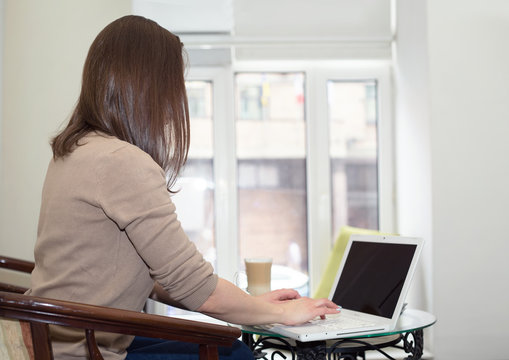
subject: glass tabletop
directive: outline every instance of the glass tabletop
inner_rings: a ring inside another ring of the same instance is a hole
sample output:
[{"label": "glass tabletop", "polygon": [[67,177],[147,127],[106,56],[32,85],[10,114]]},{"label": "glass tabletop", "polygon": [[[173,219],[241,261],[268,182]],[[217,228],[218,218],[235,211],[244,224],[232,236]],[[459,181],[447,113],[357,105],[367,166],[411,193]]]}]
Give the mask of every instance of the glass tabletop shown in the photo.
[{"label": "glass tabletop", "polygon": [[[432,314],[421,310],[413,309],[406,309],[400,316],[396,326],[393,330],[378,333],[359,335],[344,338],[353,338],[357,339],[362,338],[376,337],[392,335],[416,331],[416,330],[420,330],[433,325],[436,321],[436,317]],[[255,326],[242,326],[241,329],[243,333],[265,336],[276,337],[285,337],[283,336]]]}]

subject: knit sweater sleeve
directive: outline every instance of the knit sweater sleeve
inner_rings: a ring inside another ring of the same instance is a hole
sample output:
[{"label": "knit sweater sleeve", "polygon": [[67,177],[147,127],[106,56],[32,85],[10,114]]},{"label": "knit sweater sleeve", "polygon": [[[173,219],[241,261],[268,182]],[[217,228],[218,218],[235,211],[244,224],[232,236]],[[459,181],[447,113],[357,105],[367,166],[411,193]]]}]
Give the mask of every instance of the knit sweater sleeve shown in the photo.
[{"label": "knit sweater sleeve", "polygon": [[164,171],[154,162],[150,156],[134,146],[127,144],[114,151],[101,155],[96,169],[98,182],[97,199],[106,215],[116,223],[120,230],[125,231],[136,250],[147,266],[153,279],[159,282],[172,298],[178,301],[192,311],[200,307],[215,289],[217,282],[217,278],[210,263],[205,260],[184,232],[178,220],[175,207],[167,190]]}]

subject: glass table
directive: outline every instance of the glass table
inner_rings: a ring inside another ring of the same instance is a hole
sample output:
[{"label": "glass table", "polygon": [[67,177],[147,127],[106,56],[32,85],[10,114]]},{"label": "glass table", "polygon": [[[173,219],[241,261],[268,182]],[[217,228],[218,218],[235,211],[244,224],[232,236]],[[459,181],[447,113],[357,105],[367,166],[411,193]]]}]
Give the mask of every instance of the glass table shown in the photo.
[{"label": "glass table", "polygon": [[343,359],[355,360],[359,358],[364,359],[366,351],[376,351],[382,354],[387,358],[394,360],[384,349],[392,347],[402,349],[407,355],[406,360],[420,360],[423,354],[424,342],[423,329],[432,326],[436,321],[436,317],[428,312],[412,309],[407,309],[402,313],[396,326],[392,331],[346,338],[322,341],[302,342],[287,338],[278,334],[252,326],[242,326],[242,339],[252,350],[256,359],[268,359],[269,353],[264,350],[272,349],[269,359],[273,360],[277,358],[286,359],[289,353],[292,360],[297,359],[332,359],[336,360]]}]

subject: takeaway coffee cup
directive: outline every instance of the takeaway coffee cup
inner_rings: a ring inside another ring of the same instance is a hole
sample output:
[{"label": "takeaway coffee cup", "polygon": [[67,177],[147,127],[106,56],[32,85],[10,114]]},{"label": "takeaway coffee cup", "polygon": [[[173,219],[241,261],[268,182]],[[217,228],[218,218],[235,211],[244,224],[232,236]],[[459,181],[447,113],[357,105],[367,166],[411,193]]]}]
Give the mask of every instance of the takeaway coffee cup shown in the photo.
[{"label": "takeaway coffee cup", "polygon": [[271,276],[272,258],[245,258],[245,263],[247,279],[247,290],[251,295],[256,296],[271,291]]}]

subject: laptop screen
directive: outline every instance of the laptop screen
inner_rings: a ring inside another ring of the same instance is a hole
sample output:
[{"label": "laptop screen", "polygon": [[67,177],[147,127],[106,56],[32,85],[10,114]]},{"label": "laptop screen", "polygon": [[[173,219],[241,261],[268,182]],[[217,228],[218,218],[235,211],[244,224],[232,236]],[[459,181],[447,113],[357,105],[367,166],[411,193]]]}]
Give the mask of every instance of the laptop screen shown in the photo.
[{"label": "laptop screen", "polygon": [[392,318],[396,307],[416,249],[418,245],[412,244],[382,243],[375,242],[353,241],[333,296],[332,301],[346,309],[358,311],[388,318]]}]

